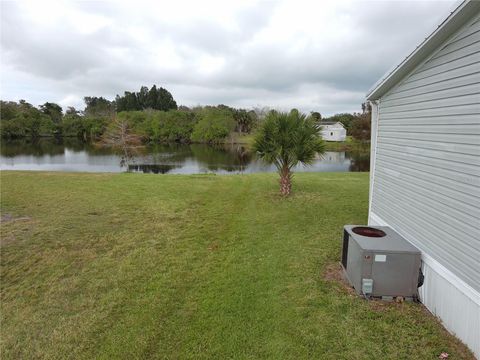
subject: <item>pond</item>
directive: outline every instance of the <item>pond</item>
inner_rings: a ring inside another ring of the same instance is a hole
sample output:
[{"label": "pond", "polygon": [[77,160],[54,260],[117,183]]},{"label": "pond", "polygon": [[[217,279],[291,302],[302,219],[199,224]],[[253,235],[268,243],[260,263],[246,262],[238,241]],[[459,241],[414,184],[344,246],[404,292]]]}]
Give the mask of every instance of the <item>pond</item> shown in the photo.
[{"label": "pond", "polygon": [[[33,141],[2,141],[0,148],[0,170],[30,170],[76,172],[124,172],[128,170],[134,172],[163,174],[167,173],[174,174],[215,173],[219,174],[238,173],[274,172],[276,167],[264,163],[248,150],[245,146],[237,145],[212,146],[201,144],[174,144],[146,146],[139,151],[129,165],[122,164],[121,157],[109,148],[103,148],[91,143],[85,143],[74,138],[56,139],[44,139]],[[293,171],[324,172],[369,171],[369,152],[335,152],[331,151],[316,159],[311,167],[298,166]]]}]

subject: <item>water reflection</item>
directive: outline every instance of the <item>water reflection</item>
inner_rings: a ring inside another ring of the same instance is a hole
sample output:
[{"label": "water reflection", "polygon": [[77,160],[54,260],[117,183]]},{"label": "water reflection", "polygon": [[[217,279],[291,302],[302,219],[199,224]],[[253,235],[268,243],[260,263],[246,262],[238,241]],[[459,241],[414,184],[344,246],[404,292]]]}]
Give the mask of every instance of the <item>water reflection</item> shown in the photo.
[{"label": "water reflection", "polygon": [[349,171],[356,172],[369,171],[370,165],[370,153],[368,152],[362,151],[364,152],[355,151],[357,152],[352,152],[348,155],[350,155],[351,163],[349,169]]},{"label": "water reflection", "polygon": [[180,167],[180,166],[175,165],[157,164],[145,164],[135,165],[130,164],[129,166],[128,164],[128,171],[131,172],[154,173],[152,174],[164,174],[168,173],[173,170]]},{"label": "water reflection", "polygon": [[[245,146],[239,145],[218,146],[214,147],[200,144],[187,145],[183,144],[165,144],[142,147],[133,161],[123,168],[120,164],[121,157],[110,149],[82,142],[76,139],[67,138],[65,139],[40,139],[36,141],[2,141],[0,148],[0,169],[5,170],[81,171],[86,172],[121,172],[126,171],[161,174],[169,173],[173,174],[216,173],[220,174],[237,173],[272,172],[276,171],[275,167],[264,163],[256,158]],[[321,157],[317,158],[311,167],[298,166],[293,170],[310,172],[329,171],[339,172],[352,171],[369,171],[369,153],[365,151],[358,152],[327,152]]]}]

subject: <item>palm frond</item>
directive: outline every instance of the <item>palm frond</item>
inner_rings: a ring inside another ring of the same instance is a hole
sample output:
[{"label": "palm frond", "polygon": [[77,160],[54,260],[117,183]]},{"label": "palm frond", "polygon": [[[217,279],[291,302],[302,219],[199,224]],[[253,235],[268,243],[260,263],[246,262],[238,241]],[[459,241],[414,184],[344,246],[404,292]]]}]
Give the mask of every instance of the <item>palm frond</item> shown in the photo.
[{"label": "palm frond", "polygon": [[310,165],[313,161],[317,153],[323,153],[325,147],[320,134],[320,130],[314,120],[297,111],[291,111],[290,113],[274,112],[270,112],[267,116],[255,139],[253,147],[258,156],[268,163],[274,164],[280,170],[287,167],[290,170],[298,164]]}]

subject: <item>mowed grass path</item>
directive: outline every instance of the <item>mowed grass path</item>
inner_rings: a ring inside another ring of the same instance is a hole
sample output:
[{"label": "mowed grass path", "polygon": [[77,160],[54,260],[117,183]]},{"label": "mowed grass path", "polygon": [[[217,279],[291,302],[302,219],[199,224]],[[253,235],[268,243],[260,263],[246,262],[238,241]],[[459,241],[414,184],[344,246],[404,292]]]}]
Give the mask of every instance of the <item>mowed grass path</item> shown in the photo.
[{"label": "mowed grass path", "polygon": [[338,173],[296,174],[294,181],[294,195],[288,199],[279,198],[276,174],[222,176],[204,175],[193,176],[122,174],[86,174],[3,172],[1,176],[1,214],[12,216],[1,226],[1,359],[47,358],[52,359],[156,359],[228,359],[434,359],[445,350],[453,359],[473,357],[462,344],[446,333],[436,320],[419,304],[372,304],[351,294],[341,283],[325,278],[325,270],[339,261],[343,224],[366,223],[368,203],[368,173]]}]

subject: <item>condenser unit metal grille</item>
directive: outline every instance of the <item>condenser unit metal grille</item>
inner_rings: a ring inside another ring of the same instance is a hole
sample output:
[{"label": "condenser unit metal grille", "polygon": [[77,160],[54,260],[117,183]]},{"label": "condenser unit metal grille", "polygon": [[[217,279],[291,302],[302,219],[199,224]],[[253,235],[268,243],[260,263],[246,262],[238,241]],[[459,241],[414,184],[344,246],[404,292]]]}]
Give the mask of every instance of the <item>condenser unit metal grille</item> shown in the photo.
[{"label": "condenser unit metal grille", "polygon": [[346,268],[347,270],[347,263],[348,245],[349,236],[348,232],[344,231],[343,242],[342,260],[342,264],[345,270]]}]

